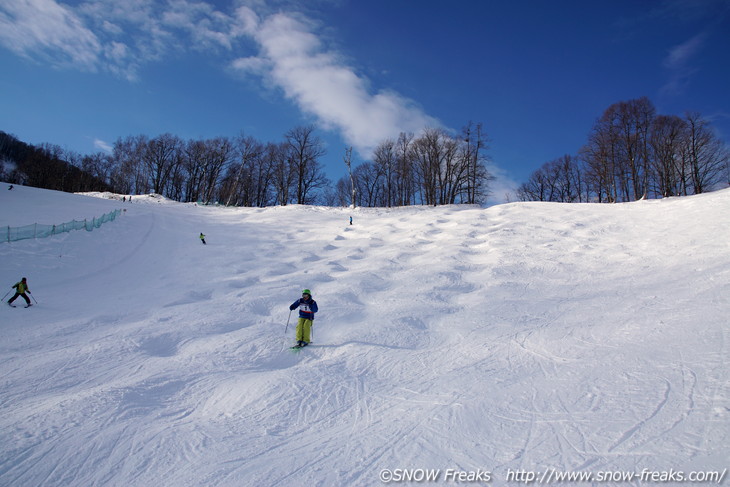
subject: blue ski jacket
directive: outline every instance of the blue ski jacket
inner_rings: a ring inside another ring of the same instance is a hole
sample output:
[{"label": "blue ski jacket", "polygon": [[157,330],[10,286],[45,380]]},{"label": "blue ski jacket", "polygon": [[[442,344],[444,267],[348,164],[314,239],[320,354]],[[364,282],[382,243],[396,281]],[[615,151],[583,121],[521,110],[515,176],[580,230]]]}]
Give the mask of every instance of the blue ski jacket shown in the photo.
[{"label": "blue ski jacket", "polygon": [[302,318],[310,320],[314,320],[314,314],[318,311],[318,307],[316,301],[310,297],[307,301],[303,298],[300,298],[290,305],[290,310],[295,310],[298,306],[299,310],[299,318]]}]

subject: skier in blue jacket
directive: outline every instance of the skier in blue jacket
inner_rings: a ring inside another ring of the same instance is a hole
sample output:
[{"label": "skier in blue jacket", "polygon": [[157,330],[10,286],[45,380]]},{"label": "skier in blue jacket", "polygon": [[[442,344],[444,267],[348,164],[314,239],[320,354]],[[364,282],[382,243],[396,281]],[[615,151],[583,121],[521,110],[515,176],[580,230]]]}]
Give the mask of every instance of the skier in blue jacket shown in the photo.
[{"label": "skier in blue jacket", "polygon": [[296,333],[297,346],[304,347],[310,343],[311,330],[312,324],[313,326],[314,315],[318,310],[318,306],[311,296],[311,291],[305,288],[302,292],[302,297],[290,305],[290,311],[299,308],[299,316]]}]

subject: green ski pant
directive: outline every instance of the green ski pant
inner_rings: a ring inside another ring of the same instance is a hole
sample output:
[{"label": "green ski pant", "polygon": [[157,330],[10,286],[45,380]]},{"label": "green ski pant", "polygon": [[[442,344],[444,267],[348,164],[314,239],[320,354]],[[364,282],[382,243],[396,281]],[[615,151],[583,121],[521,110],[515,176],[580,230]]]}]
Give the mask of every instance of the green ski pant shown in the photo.
[{"label": "green ski pant", "polygon": [[313,324],[313,321],[308,319],[303,318],[299,318],[296,330],[296,342],[303,341],[309,344],[311,333],[311,328]]}]

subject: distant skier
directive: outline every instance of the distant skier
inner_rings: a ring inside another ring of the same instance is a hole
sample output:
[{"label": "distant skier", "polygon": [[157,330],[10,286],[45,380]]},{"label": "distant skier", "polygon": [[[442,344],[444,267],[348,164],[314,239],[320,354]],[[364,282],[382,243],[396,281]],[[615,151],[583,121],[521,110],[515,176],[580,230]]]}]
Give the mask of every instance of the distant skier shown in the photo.
[{"label": "distant skier", "polygon": [[13,190],[14,186],[12,185],[11,184],[8,188],[8,190]]},{"label": "distant skier", "polygon": [[351,215],[349,218],[350,225],[353,225],[353,219]]},{"label": "distant skier", "polygon": [[21,281],[13,285],[12,288],[16,289],[15,295],[8,301],[8,305],[13,306],[13,302],[19,297],[23,297],[27,304],[26,308],[32,305],[30,300],[26,293],[31,293],[31,291],[29,290],[26,277],[23,277]]},{"label": "distant skier", "polygon": [[319,310],[316,301],[312,298],[310,289],[304,289],[302,292],[302,297],[290,305],[290,311],[299,308],[299,315],[298,324],[296,330],[297,347],[302,347],[306,346],[310,343],[311,331],[315,313]]},{"label": "distant skier", "polygon": [[199,237],[203,244],[205,245],[206,243],[205,239],[205,235],[201,232]]}]

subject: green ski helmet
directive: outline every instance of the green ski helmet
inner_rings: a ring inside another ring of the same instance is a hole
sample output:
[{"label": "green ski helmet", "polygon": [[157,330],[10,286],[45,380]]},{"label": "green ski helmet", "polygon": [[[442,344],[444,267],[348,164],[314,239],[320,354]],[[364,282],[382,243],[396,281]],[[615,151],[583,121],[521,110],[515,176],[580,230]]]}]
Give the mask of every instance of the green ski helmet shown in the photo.
[{"label": "green ski helmet", "polygon": [[303,289],[302,292],[302,294],[306,294],[311,296],[311,291],[308,289]]}]

